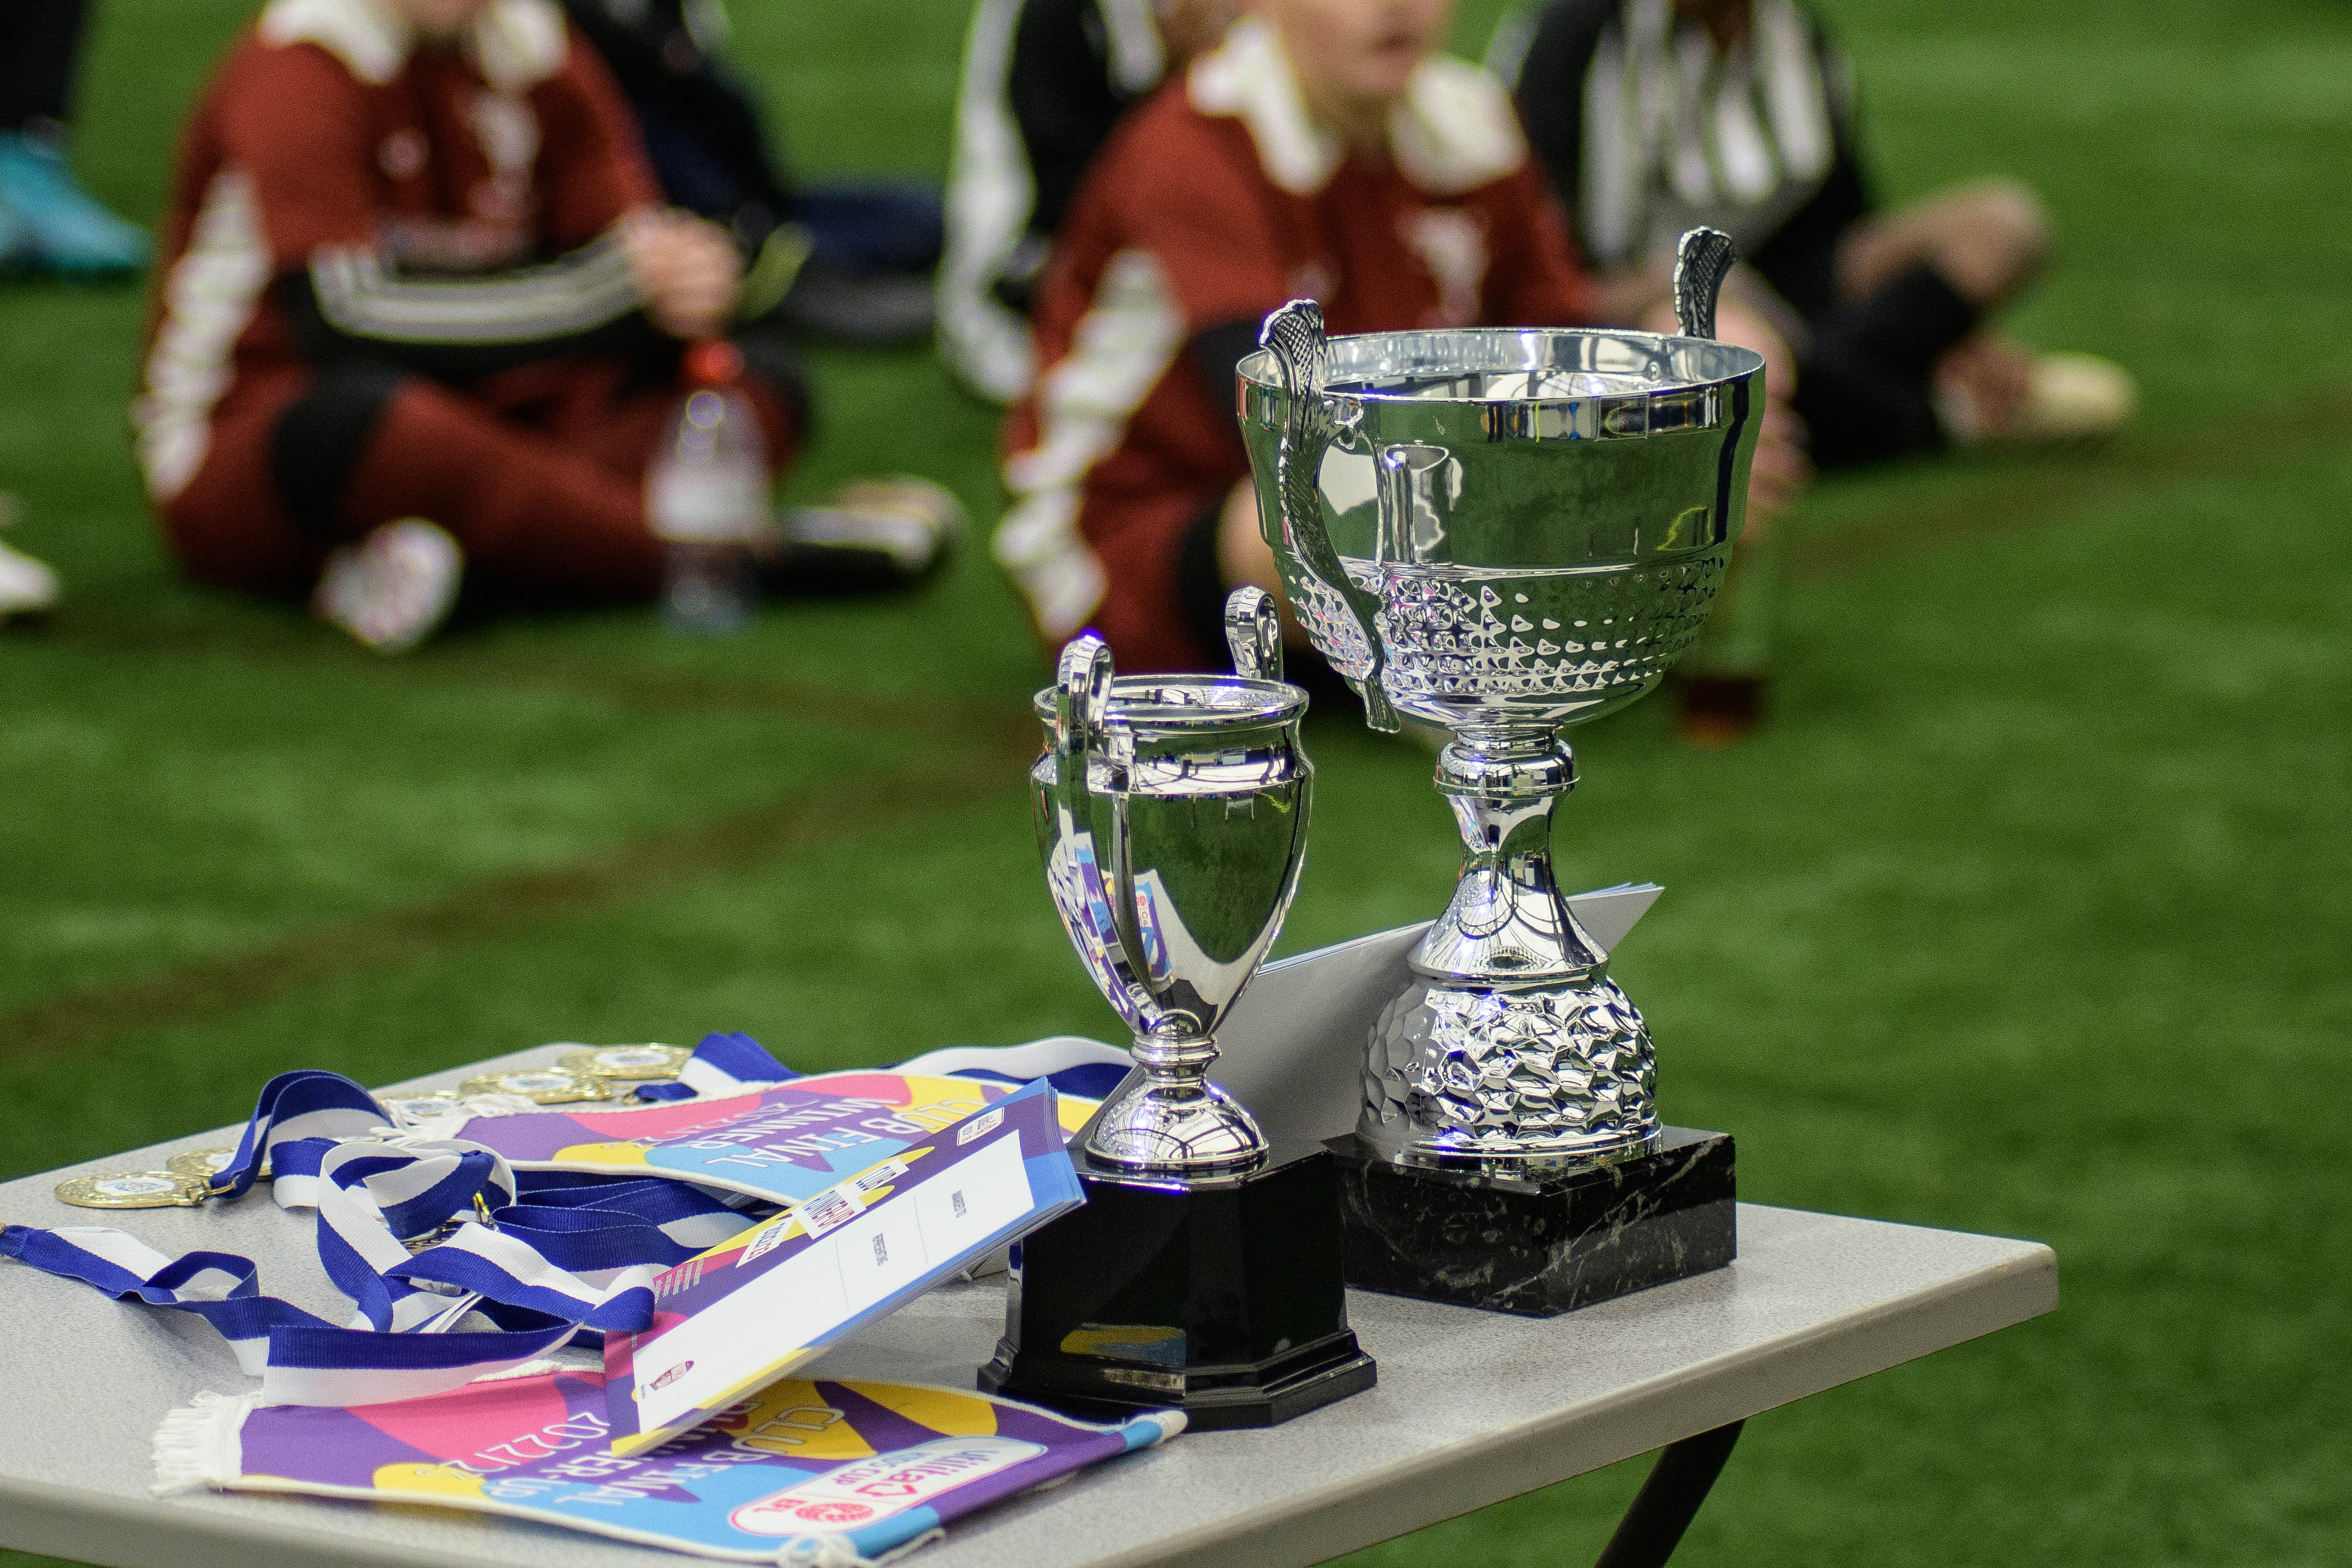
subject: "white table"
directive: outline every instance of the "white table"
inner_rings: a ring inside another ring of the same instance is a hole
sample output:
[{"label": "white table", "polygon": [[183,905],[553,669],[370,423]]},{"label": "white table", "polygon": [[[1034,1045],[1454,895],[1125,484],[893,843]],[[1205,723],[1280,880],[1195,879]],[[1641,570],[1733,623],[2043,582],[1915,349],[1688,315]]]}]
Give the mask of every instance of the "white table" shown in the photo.
[{"label": "white table", "polygon": [[[961,1521],[913,1561],[927,1568],[1284,1568],[1318,1562],[1653,1449],[1671,1446],[1603,1562],[1612,1568],[1664,1562],[1748,1416],[2051,1310],[2057,1300],[2055,1257],[2041,1244],[1741,1205],[1737,1262],[1726,1269],[1542,1321],[1350,1291],[1351,1324],[1380,1364],[1377,1388],[1269,1430],[1201,1433],[1084,1472],[1069,1483]],[[0,1261],[0,1545],[123,1568],[296,1568],[427,1563],[505,1568],[666,1568],[695,1560],[536,1524],[407,1506],[218,1493],[159,1500],[148,1496],[149,1439],[160,1416],[200,1391],[250,1388],[214,1331],[191,1315],[109,1301],[80,1285]],[[68,1173],[159,1168],[173,1152],[235,1142],[226,1129],[0,1185],[0,1221],[38,1226],[115,1225],[169,1255],[200,1247],[254,1256],[266,1290],[336,1319],[348,1310],[319,1271],[309,1216],[279,1210],[259,1193],[232,1205],[100,1214],[56,1203],[51,1188]],[[934,1291],[804,1373],[968,1386],[1002,1326],[1002,1279]],[[1307,1083],[1328,1087],[1362,1029],[1361,1006],[1323,984],[1303,1009],[1304,963],[1269,969],[1244,1003]],[[1347,972],[1347,994],[1381,992],[1410,931],[1326,951],[1325,982]],[[1272,1130],[1304,1131],[1347,1108],[1344,1087],[1323,1110],[1289,1103],[1261,1066],[1250,1100]],[[545,1047],[415,1080],[402,1090],[446,1088],[486,1067],[550,1062]],[[1237,1068],[1246,1029],[1238,1016],[1226,1036]]]},{"label": "white table", "polygon": [[[1741,1205],[1738,1260],[1728,1269],[1544,1321],[1351,1292],[1351,1321],[1381,1367],[1376,1389],[1271,1430],[1196,1434],[952,1526],[948,1541],[919,1554],[929,1568],[1138,1568],[1142,1564],[1291,1565],[1314,1563],[1697,1434],[2050,1310],[2057,1302],[2054,1255],[2038,1244]],[[295,1564],[498,1564],[504,1568],[636,1568],[687,1560],[530,1523],[320,1500],[210,1495],[158,1500],[146,1495],[149,1437],[160,1415],[201,1390],[250,1387],[213,1331],[193,1316],[106,1301],[82,1286],[0,1263],[0,1300],[12,1331],[0,1346],[0,1545],[126,1568],[295,1568]],[[173,1152],[234,1141],[215,1132],[0,1185],[0,1220],[39,1226],[114,1224],[170,1254],[202,1247],[256,1257],[267,1289],[323,1313],[342,1308],[318,1271],[308,1221],[257,1196],[233,1205],[99,1215],[57,1204],[50,1190],[66,1173],[159,1167]],[[832,1355],[810,1373],[967,1385],[1002,1325],[1001,1281],[937,1291]],[[447,1088],[470,1067],[403,1087]]]}]

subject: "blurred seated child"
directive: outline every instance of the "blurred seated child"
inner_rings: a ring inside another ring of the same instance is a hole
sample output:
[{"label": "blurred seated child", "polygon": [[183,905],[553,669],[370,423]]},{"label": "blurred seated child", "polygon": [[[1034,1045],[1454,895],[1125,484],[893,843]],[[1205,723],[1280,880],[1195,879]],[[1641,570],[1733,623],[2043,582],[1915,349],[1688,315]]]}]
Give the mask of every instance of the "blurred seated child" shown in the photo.
[{"label": "blurred seated child", "polygon": [[[1004,426],[1005,474],[1014,501],[994,537],[994,552],[1024,593],[1040,635],[1052,645],[1090,627],[1108,640],[1123,670],[1221,668],[1220,606],[1228,589],[1249,582],[1280,593],[1270,551],[1261,536],[1235,414],[1234,365],[1254,348],[1264,315],[1295,296],[1317,297],[1332,334],[1472,324],[1571,325],[1594,320],[1594,300],[1502,86],[1482,70],[1438,54],[1451,0],[1265,0],[1213,49],[1122,120],[1075,195],[1039,284],[1034,312],[1040,374]],[[1785,416],[1768,415],[1750,508],[1777,506],[1802,472]],[[1730,312],[1723,334],[1764,344],[1760,328]]]},{"label": "blurred seated child", "polygon": [[1728,290],[1768,315],[1794,349],[1799,373],[1794,405],[1806,421],[1813,459],[1826,468],[1990,438],[2070,438],[2105,434],[2129,415],[2132,384],[2116,366],[2081,355],[2033,355],[1986,329],[1986,321],[2029,282],[2050,246],[2047,220],[2032,194],[2012,181],[1988,179],[1948,188],[1892,213],[1874,210],[1859,165],[1851,65],[1801,0],[1553,0],[1520,35],[1528,38],[1517,70],[1517,97],[1533,143],[1595,269],[1607,309],[1633,313],[1664,297],[1675,237],[1695,222],[1729,232],[1748,261]]},{"label": "blurred seated child", "polygon": [[1081,177],[1123,113],[1221,38],[1241,9],[1241,0],[981,0],[971,24],[959,99],[947,213],[947,250],[939,279],[939,342],[943,358],[975,391],[1003,403],[1025,391],[1035,363],[1027,311],[1047,250]]},{"label": "blurred seated child", "polygon": [[[666,208],[611,78],[551,0],[273,0],[222,61],[186,128],[174,178],[142,387],[133,409],[140,462],[170,543],[193,577],[262,595],[312,593],[318,613],[380,648],[410,646],[447,614],[460,582],[505,600],[649,598],[660,585],[664,549],[647,527],[644,472],[678,404],[681,344],[726,332],[740,269],[734,247],[714,226]],[[743,343],[744,386],[776,463],[791,455],[805,416],[796,367],[772,341]],[[760,547],[771,570],[802,559],[780,531]]]}]

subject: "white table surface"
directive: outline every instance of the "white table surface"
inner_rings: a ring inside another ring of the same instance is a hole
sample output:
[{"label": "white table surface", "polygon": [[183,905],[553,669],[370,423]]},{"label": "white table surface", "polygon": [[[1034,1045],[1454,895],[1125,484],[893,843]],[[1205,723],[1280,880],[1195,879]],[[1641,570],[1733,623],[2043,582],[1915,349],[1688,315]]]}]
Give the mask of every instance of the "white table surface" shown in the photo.
[{"label": "white table surface", "polygon": [[[1377,1388],[1272,1429],[1192,1434],[954,1524],[908,1568],[1135,1568],[1153,1563],[1249,1568],[1312,1563],[1625,1458],[2051,1310],[2057,1302],[2055,1257],[2037,1243],[1740,1205],[1738,1261],[1727,1269],[1542,1321],[1350,1291],[1350,1321],[1380,1367]],[[212,1329],[192,1315],[110,1301],[81,1285],[0,1260],[0,1545],[124,1568],[293,1568],[297,1564],[499,1564],[505,1568],[651,1568],[695,1559],[531,1523],[421,1507],[249,1495],[148,1496],[150,1436],[162,1415],[201,1391],[252,1388]],[[39,1226],[114,1225],[170,1255],[199,1247],[243,1253],[259,1261],[263,1289],[338,1320],[349,1310],[318,1268],[309,1213],[280,1211],[262,1194],[198,1210],[87,1211],[56,1203],[50,1191],[65,1174],[159,1167],[173,1152],[235,1142],[235,1131],[207,1133],[0,1185],[0,1220]],[[1002,1324],[1002,1279],[934,1291],[802,1373],[970,1386]],[[398,1087],[450,1088],[479,1064]],[[499,1065],[551,1061],[544,1047],[498,1059]]]}]

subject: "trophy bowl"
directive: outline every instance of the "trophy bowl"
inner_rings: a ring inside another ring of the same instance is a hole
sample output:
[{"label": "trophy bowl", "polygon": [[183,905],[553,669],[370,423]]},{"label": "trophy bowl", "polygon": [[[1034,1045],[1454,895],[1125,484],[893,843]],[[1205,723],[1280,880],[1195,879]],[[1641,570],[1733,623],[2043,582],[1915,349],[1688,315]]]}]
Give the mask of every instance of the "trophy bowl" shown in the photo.
[{"label": "trophy bowl", "polygon": [[1761,355],[1712,338],[1716,293],[1732,258],[1727,239],[1699,229],[1684,238],[1675,289],[1682,334],[1529,329],[1430,330],[1325,339],[1316,302],[1297,300],[1268,317],[1260,349],[1236,367],[1240,418],[1255,476],[1261,523],[1302,628],[1365,701],[1369,723],[1394,731],[1402,713],[1450,730],[1436,772],[1465,842],[1464,868],[1451,902],[1411,957],[1416,983],[1381,1016],[1368,1045],[1360,1136],[1395,1163],[1511,1170],[1595,1161],[1648,1148],[1657,1138],[1652,1046],[1637,1010],[1606,974],[1607,952],[1582,929],[1552,877],[1552,807],[1574,784],[1573,757],[1560,730],[1622,708],[1652,689],[1697,636],[1738,538],[1764,405]]},{"label": "trophy bowl", "polygon": [[[1310,640],[1352,685],[1374,679],[1396,710],[1446,727],[1584,722],[1622,707],[1652,689],[1696,637],[1739,529],[1762,400],[1755,353],[1709,340],[1616,331],[1469,329],[1360,335],[1329,340],[1319,419],[1302,419],[1275,350],[1262,349],[1239,364],[1241,421],[1258,479],[1261,522]],[[1317,518],[1352,593],[1324,580],[1283,501],[1280,471],[1290,464],[1306,471]],[[1328,426],[1319,453],[1282,452],[1294,424]],[[1370,637],[1356,607],[1371,610]]]}]

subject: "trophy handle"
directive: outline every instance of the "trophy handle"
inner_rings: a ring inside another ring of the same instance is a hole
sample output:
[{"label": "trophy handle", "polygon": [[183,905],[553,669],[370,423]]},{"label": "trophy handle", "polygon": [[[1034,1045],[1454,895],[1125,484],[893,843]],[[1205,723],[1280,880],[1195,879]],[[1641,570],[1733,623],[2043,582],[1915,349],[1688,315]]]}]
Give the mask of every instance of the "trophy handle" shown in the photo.
[{"label": "trophy handle", "polygon": [[[1095,931],[1097,952],[1108,979],[1125,994],[1135,1017],[1149,1017],[1148,952],[1136,914],[1134,881],[1127,843],[1129,826],[1123,781],[1115,780],[1106,797],[1097,795],[1089,784],[1090,762],[1099,755],[1116,770],[1119,760],[1106,724],[1115,668],[1110,649],[1091,632],[1066,644],[1059,660],[1054,701],[1055,754],[1058,793],[1066,810],[1087,819],[1071,825],[1073,834],[1084,837],[1101,885],[1102,911],[1088,918]],[[1097,801],[1108,803],[1112,817],[1108,833],[1094,832]]]},{"label": "trophy handle", "polygon": [[1722,284],[1738,258],[1736,247],[1727,233],[1704,226],[1687,230],[1679,237],[1673,285],[1674,309],[1682,336],[1711,340],[1716,336],[1717,307]]},{"label": "trophy handle", "polygon": [[1114,670],[1112,656],[1103,640],[1090,633],[1072,640],[1063,650],[1058,664],[1055,700],[1055,753],[1066,780],[1072,763],[1079,769],[1074,782],[1081,793],[1085,787],[1085,764],[1087,752],[1101,749]]},{"label": "trophy handle", "polygon": [[1284,679],[1282,628],[1274,598],[1258,586],[1237,587],[1227,599],[1224,614],[1225,631],[1236,674],[1246,679],[1262,679],[1278,683]]},{"label": "trophy handle", "polygon": [[1359,687],[1370,729],[1396,732],[1401,722],[1381,685],[1386,655],[1374,622],[1380,601],[1350,579],[1323,524],[1318,485],[1322,458],[1332,439],[1332,420],[1323,392],[1329,354],[1319,304],[1310,298],[1288,301],[1265,318],[1258,342],[1276,358],[1287,395],[1287,409],[1276,452],[1276,489],[1281,503],[1283,533],[1308,575],[1337,595],[1356,622],[1368,646],[1369,667]]}]

